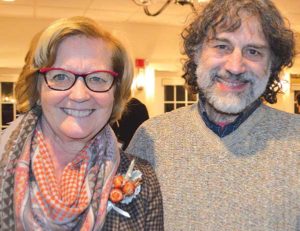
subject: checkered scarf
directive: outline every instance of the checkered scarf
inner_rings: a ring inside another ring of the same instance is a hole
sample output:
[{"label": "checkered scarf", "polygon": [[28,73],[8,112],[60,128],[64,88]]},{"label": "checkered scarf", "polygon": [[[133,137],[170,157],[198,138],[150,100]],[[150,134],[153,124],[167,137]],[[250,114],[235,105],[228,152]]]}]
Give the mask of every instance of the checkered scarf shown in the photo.
[{"label": "checkered scarf", "polygon": [[107,200],[113,177],[119,164],[119,154],[116,143],[116,139],[112,130],[108,124],[89,144],[88,143],[73,161],[66,166],[63,172],[60,185],[56,181],[54,173],[54,166],[45,146],[42,132],[38,124],[39,117],[41,113],[39,109],[34,109],[25,116],[10,137],[6,145],[6,150],[0,163],[0,170],[3,174],[0,178],[0,230],[100,230],[105,220]]}]

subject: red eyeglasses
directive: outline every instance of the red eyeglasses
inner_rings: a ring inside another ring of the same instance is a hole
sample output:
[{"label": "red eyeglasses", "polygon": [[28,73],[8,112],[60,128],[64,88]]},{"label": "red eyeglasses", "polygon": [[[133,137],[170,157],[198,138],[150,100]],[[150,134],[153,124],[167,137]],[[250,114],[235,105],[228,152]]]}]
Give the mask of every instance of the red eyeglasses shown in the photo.
[{"label": "red eyeglasses", "polygon": [[94,92],[105,92],[109,91],[112,87],[115,81],[115,79],[118,75],[118,73],[112,71],[106,70],[97,70],[89,73],[83,74],[78,74],[62,68],[45,68],[40,68],[39,73],[43,74],[45,81],[49,88],[54,90],[61,91],[69,90],[76,82],[79,77],[82,77],[87,88]]}]

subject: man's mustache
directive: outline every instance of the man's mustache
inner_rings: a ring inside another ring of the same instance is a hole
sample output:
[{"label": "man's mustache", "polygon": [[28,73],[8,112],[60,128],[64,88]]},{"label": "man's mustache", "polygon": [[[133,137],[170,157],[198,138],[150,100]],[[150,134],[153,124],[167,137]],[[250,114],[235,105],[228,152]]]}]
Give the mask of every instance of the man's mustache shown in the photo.
[{"label": "man's mustache", "polygon": [[214,82],[219,80],[217,79],[221,79],[225,81],[239,82],[244,83],[254,83],[255,79],[257,78],[256,75],[250,72],[241,73],[239,74],[234,74],[227,71],[223,71],[218,69],[213,69],[210,73],[209,75],[211,79]]}]

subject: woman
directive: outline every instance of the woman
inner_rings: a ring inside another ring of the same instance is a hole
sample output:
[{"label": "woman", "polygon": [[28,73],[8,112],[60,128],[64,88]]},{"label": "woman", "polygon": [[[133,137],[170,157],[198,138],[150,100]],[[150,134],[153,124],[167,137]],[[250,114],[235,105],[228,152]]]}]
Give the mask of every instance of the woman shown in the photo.
[{"label": "woman", "polygon": [[[82,17],[74,17],[56,21],[33,39],[22,71],[16,85],[16,94],[19,112],[25,112],[5,130],[1,137],[0,154],[0,230],[163,230],[162,201],[158,182],[152,169],[148,164],[140,160],[135,161],[134,170],[142,174],[142,182],[128,204],[109,202],[114,176],[125,174],[133,158],[129,155],[118,151],[116,138],[109,124],[119,119],[129,97],[133,71],[131,62],[125,50],[118,40],[98,26],[93,20]],[[113,209],[107,210],[107,204],[112,205]],[[124,193],[124,199],[129,196]]]}]

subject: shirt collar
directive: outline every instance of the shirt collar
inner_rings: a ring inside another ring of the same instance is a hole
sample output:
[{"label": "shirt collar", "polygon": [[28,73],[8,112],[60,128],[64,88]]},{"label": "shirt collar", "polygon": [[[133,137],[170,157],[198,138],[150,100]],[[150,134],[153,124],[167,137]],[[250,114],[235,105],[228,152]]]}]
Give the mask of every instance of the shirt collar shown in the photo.
[{"label": "shirt collar", "polygon": [[226,136],[228,135],[237,129],[254,111],[261,105],[262,101],[260,98],[255,101],[248,107],[242,112],[239,115],[233,122],[224,126],[219,126],[221,125],[216,124],[209,119],[208,115],[204,106],[206,100],[204,96],[199,95],[199,101],[198,105],[200,114],[207,127],[210,129],[217,135],[221,138]]}]

